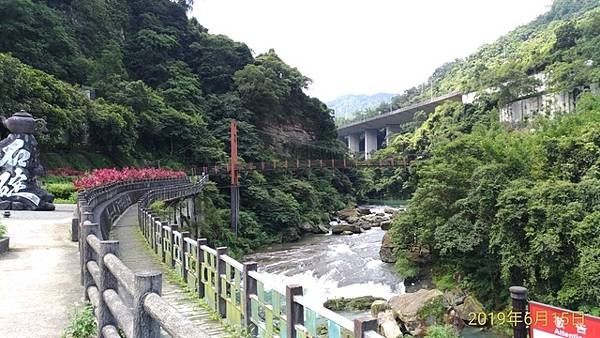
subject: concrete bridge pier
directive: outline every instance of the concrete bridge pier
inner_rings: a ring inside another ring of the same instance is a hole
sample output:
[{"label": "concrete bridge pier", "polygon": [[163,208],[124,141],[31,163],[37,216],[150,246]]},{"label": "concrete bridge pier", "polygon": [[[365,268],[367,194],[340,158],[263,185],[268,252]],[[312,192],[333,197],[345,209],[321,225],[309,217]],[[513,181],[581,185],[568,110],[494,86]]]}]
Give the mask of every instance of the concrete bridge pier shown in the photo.
[{"label": "concrete bridge pier", "polygon": [[364,146],[365,154],[365,159],[370,159],[375,151],[377,150],[377,129],[366,129],[365,132],[365,148]]},{"label": "concrete bridge pier", "polygon": [[358,153],[360,152],[360,136],[357,134],[349,134],[347,137],[348,141],[348,145],[350,152],[353,156]]},{"label": "concrete bridge pier", "polygon": [[401,129],[399,125],[386,125],[385,129],[386,135],[385,134],[386,147],[390,145],[392,141],[392,136],[401,132]]}]

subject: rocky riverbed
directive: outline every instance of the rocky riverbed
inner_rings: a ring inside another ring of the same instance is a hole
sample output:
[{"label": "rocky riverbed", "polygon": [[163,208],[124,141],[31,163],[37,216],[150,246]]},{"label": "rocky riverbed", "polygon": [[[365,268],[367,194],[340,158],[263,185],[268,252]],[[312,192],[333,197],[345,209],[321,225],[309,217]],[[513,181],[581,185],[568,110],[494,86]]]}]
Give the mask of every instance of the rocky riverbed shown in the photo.
[{"label": "rocky riverbed", "polygon": [[[320,225],[324,230],[312,235],[308,235],[293,243],[274,244],[244,258],[258,262],[259,271],[270,275],[281,283],[298,283],[304,285],[306,295],[322,303],[324,299],[344,297],[372,296],[387,299],[396,294],[403,293],[405,289],[402,278],[395,270],[393,265],[381,261],[379,252],[385,232],[375,221],[380,222],[391,216],[392,212],[385,213],[383,206],[370,206],[371,214],[379,218],[374,218],[371,227],[360,227],[359,231],[343,234],[337,231],[335,235],[333,228],[357,223],[361,221],[348,222],[344,217],[334,216],[330,224]],[[348,217],[358,214],[357,207],[354,212],[349,212]],[[366,210],[364,215],[357,216],[360,220],[365,217]],[[398,209],[387,209],[391,211],[398,212]],[[385,216],[376,216],[384,212]]]}]

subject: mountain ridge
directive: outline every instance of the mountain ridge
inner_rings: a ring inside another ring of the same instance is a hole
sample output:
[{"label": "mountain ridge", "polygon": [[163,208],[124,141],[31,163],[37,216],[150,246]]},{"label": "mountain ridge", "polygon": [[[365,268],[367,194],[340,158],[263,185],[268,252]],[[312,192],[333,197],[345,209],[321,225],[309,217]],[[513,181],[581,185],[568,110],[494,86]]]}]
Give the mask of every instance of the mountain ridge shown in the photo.
[{"label": "mountain ridge", "polygon": [[376,107],[391,100],[396,94],[382,92],[371,95],[363,94],[348,94],[340,96],[330,101],[326,102],[326,105],[330,108],[334,110],[336,118],[351,118],[354,113],[363,110]]}]

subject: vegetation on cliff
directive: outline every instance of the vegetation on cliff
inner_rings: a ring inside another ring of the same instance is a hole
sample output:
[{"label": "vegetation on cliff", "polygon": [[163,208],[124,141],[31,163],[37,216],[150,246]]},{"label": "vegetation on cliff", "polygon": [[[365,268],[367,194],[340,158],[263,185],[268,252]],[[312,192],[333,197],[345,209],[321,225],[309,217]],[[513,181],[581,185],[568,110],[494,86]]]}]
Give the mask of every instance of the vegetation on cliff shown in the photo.
[{"label": "vegetation on cliff", "polygon": [[[519,27],[503,36],[496,41],[482,46],[474,53],[466,58],[453,60],[437,68],[426,81],[409,89],[392,99],[392,108],[395,109],[419,102],[429,100],[431,96],[439,96],[455,92],[465,93],[482,91],[490,87],[496,87],[500,91],[498,98],[500,103],[505,103],[515,98],[533,93],[536,87],[540,84],[539,79],[530,76],[539,73],[546,75],[551,90],[570,90],[600,78],[600,51],[597,47],[600,42],[600,27],[598,23],[600,15],[599,4],[597,0],[555,0],[550,10],[530,23]],[[365,111],[358,119],[385,113],[390,111],[390,105],[386,102],[375,109]],[[411,123],[404,131],[411,132],[415,126]],[[587,60],[596,61],[590,65]]]},{"label": "vegetation on cliff", "polygon": [[[465,60],[447,65],[435,89],[481,90],[476,79],[486,86],[495,85],[499,90],[493,93],[485,93],[473,104],[448,103],[439,107],[414,131],[395,137],[392,146],[378,154],[417,158],[409,167],[396,169],[389,178],[374,170],[371,175],[380,189],[412,196],[408,209],[395,222],[391,231],[397,248],[397,266],[402,274],[411,277],[430,270],[441,280],[451,280],[474,291],[489,307],[498,309],[505,307],[510,285],[524,285],[530,290],[532,299],[598,314],[600,310],[600,283],[599,219],[600,201],[598,197],[600,154],[600,97],[587,93],[580,94],[582,85],[599,83],[600,42],[600,9],[597,2],[556,1],[551,11],[528,25],[518,28]],[[498,106],[516,97],[530,94],[538,83],[529,76],[543,71],[548,78],[549,90],[569,90],[578,95],[577,114],[559,116],[551,120],[540,117],[525,130],[509,130],[498,122]]]},{"label": "vegetation on cliff", "polygon": [[[7,115],[23,109],[48,122],[49,133],[37,135],[45,166],[88,170],[95,167],[160,165],[175,168],[227,161],[229,142],[229,125],[232,118],[238,121],[239,154],[242,161],[252,162],[288,158],[327,158],[343,156],[343,144],[337,141],[333,118],[324,103],[306,95],[303,91],[311,82],[295,68],[288,65],[272,50],[254,57],[248,47],[225,36],[211,34],[196,19],[187,17],[192,1],[147,0],[109,1],[87,0],[78,1],[62,0],[45,1],[16,0],[0,2],[0,114]],[[235,240],[229,230],[228,179],[226,175],[211,175],[214,185],[205,192],[206,217],[202,226],[213,245],[236,245],[245,250],[269,242],[297,238],[301,222],[321,222],[326,220],[327,212],[344,206],[351,201],[355,189],[348,175],[359,175],[355,172],[325,171],[242,175],[241,238]],[[92,100],[84,95],[89,89]]]}]

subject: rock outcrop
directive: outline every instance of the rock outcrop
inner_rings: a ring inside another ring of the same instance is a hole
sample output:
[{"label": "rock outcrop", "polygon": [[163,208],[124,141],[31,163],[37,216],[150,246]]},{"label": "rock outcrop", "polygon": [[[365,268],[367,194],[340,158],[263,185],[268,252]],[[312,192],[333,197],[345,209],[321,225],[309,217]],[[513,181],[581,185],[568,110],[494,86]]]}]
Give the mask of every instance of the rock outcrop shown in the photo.
[{"label": "rock outcrop", "polygon": [[443,294],[440,290],[434,289],[430,290],[422,289],[416,292],[403,294],[392,297],[388,302],[397,317],[403,324],[407,332],[414,336],[419,336],[423,334],[427,325],[435,323],[438,318],[442,319],[445,312],[443,304]]},{"label": "rock outcrop", "polygon": [[454,308],[456,311],[459,318],[468,323],[472,317],[471,313],[486,313],[483,306],[473,295],[467,295],[463,302],[464,303],[454,306]]},{"label": "rock outcrop", "polygon": [[392,310],[386,310],[377,314],[378,323],[380,328],[380,334],[387,338],[398,338],[403,336],[401,329],[395,318],[394,311]]},{"label": "rock outcrop", "polygon": [[396,257],[394,253],[395,246],[388,232],[383,237],[381,247],[379,252],[380,258],[383,262],[388,263],[395,263],[396,261]]}]

